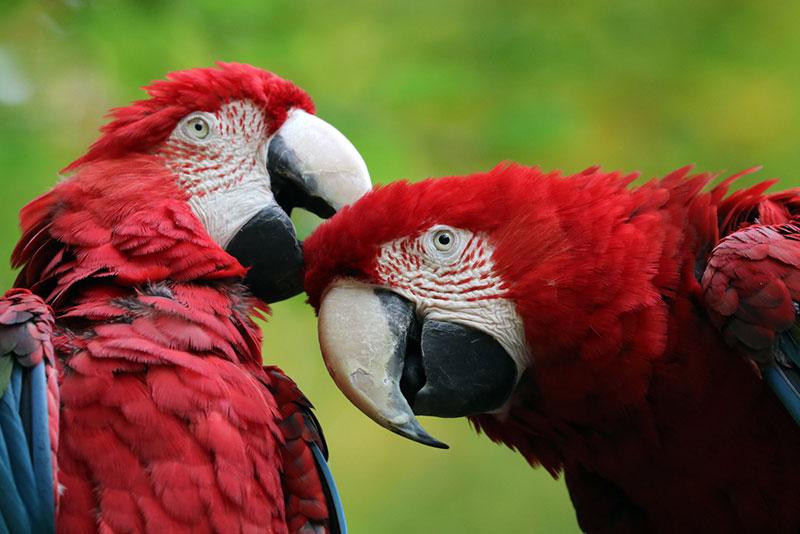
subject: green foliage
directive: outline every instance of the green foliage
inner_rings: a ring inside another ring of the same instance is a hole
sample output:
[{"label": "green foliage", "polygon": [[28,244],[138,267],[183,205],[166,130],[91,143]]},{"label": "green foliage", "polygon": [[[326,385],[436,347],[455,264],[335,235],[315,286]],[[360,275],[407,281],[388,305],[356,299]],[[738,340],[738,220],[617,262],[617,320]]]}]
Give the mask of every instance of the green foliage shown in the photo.
[{"label": "green foliage", "polygon": [[11,375],[13,370],[13,363],[14,365],[13,355],[7,354],[3,355],[0,355],[0,397],[4,394],[10,382]]},{"label": "green foliage", "polygon": [[[722,0],[660,2],[656,0],[536,2],[459,0],[401,2],[296,0],[196,1],[6,0],[0,22],[0,176],[4,210],[0,211],[0,257],[7,258],[17,238],[17,209],[55,183],[58,169],[80,155],[94,138],[105,110],[143,96],[138,87],[173,70],[228,60],[247,62],[275,71],[305,87],[316,101],[319,114],[342,130],[362,152],[377,182],[484,171],[504,159],[572,172],[593,164],[658,175],[690,162],[702,169],[732,171],[764,163],[767,172],[758,177],[786,176],[785,186],[798,185],[794,170],[800,167],[800,69],[799,3]],[[430,450],[403,440],[374,425],[344,400],[327,376],[319,354],[312,311],[299,298],[277,305],[265,333],[266,359],[287,369],[317,406],[332,452],[332,467],[345,500],[352,532],[569,532],[578,530],[565,488],[541,470],[532,470],[518,455],[475,435],[463,421],[424,421],[433,434],[454,446],[451,451]],[[9,287],[15,277],[8,267],[0,270],[1,287]],[[316,224],[313,217],[297,217],[302,232]]]}]

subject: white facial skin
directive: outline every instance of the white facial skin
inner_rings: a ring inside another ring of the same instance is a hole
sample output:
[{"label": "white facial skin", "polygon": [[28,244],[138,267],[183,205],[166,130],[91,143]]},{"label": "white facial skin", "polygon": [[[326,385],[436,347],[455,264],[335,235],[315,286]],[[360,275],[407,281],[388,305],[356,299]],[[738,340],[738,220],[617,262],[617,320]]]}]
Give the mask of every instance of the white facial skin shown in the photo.
[{"label": "white facial skin", "polygon": [[508,299],[501,278],[494,273],[493,248],[485,235],[437,224],[419,235],[390,242],[381,247],[377,270],[381,285],[389,288],[416,304],[418,317],[455,323],[475,328],[491,336],[499,342],[517,364],[518,378],[530,363],[530,352],[525,341],[523,323],[513,303]]},{"label": "white facial skin", "polygon": [[179,176],[179,184],[189,195],[189,205],[214,240],[224,248],[238,230],[263,207],[275,203],[266,166],[265,152],[268,141],[268,127],[263,110],[250,101],[235,101],[223,105],[216,113],[194,112],[183,118],[158,152],[167,162],[170,169]]},{"label": "white facial skin", "polygon": [[250,100],[226,103],[216,113],[192,112],[181,120],[157,153],[165,159],[169,168],[179,177],[178,183],[189,195],[189,205],[214,240],[224,248],[240,228],[262,208],[275,203],[266,166],[266,149],[269,141],[267,120],[263,111]]},{"label": "white facial skin", "polygon": [[[376,273],[369,283],[350,278],[339,278],[332,283],[321,299],[319,310],[319,336],[321,350],[329,372],[339,388],[360,410],[378,423],[413,440],[433,446],[443,446],[422,428],[403,394],[400,383],[406,355],[397,350],[407,333],[402,325],[392,325],[376,288],[388,289],[411,301],[419,320],[429,319],[459,324],[482,331],[497,341],[516,363],[518,381],[532,361],[529,349],[525,340],[523,323],[501,279],[495,272],[492,245],[486,235],[436,224],[418,235],[398,239],[384,244],[378,254]],[[488,413],[502,418],[510,407],[510,397],[506,404]]]},{"label": "white facial skin", "polygon": [[268,148],[272,137],[280,134],[287,148],[295,156],[296,170],[308,181],[305,185],[308,194],[322,199],[335,210],[355,201],[372,188],[368,171],[361,156],[349,141],[330,124],[300,109],[290,109],[284,123],[270,137],[268,120],[262,108],[248,100],[228,102],[215,113],[193,112],[183,118],[156,153],[165,159],[168,167],[178,176],[178,183],[189,195],[189,205],[215,241],[225,249],[239,229],[262,209],[276,203],[271,187],[267,166]]}]

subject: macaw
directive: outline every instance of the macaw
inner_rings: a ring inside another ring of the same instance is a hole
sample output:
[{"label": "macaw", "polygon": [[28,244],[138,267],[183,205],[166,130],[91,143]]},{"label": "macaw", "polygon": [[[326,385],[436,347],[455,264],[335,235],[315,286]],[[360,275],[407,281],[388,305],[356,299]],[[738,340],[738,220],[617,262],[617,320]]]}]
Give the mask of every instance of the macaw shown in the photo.
[{"label": "macaw", "polygon": [[563,472],[581,529],[590,532],[795,532],[800,529],[799,397],[800,205],[800,189],[766,195],[767,182],[727,195],[736,175],[706,192],[711,176],[682,169],[634,188],[635,174],[605,173],[594,167],[571,177],[518,165],[501,165],[487,173],[381,186],[321,225],[306,241],[306,292],[319,317],[319,338],[326,365],[339,388],[364,413],[389,430],[431,446],[445,446],[423,430],[415,416],[468,417],[476,429],[520,452],[533,465],[541,465],[555,477]]},{"label": "macaw", "polygon": [[299,206],[326,218],[367,191],[371,184],[363,159],[342,133],[315,116],[309,95],[287,80],[249,65],[222,62],[216,67],[175,72],[145,88],[150,98],[111,111],[111,119],[88,152],[63,170],[70,175],[21,211],[22,236],[13,254],[13,265],[21,269],[15,285],[0,302],[0,532],[345,532],[345,524],[335,487],[326,464],[326,445],[308,401],[280,368],[262,365],[261,332],[252,317],[269,313],[268,304],[301,292],[303,252],[289,216]]}]

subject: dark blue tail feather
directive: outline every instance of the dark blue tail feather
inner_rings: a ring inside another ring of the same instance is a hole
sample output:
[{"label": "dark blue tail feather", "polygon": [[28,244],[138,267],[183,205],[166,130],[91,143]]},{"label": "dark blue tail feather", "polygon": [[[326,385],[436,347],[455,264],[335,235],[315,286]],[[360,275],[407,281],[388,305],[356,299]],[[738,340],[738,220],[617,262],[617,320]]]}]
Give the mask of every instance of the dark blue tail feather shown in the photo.
[{"label": "dark blue tail feather", "polygon": [[54,499],[53,480],[49,421],[48,410],[47,382],[44,365],[38,365],[31,370],[27,377],[29,386],[27,390],[30,394],[30,411],[29,418],[30,424],[28,436],[39,506],[42,511],[53,510],[55,506]]},{"label": "dark blue tail feather", "polygon": [[799,426],[800,424],[800,374],[797,369],[783,368],[777,363],[761,367],[762,375],[765,381],[772,389],[784,405]]},{"label": "dark blue tail feather", "polygon": [[47,407],[47,387],[43,362],[31,369],[24,368],[15,364],[8,387],[0,399],[0,531],[46,533],[54,532],[54,504]]},{"label": "dark blue tail feather", "polygon": [[332,475],[322,452],[314,441],[310,445],[318,471],[322,476],[324,484],[323,485],[326,495],[328,501],[330,530],[334,534],[347,534],[347,529],[342,501]]}]

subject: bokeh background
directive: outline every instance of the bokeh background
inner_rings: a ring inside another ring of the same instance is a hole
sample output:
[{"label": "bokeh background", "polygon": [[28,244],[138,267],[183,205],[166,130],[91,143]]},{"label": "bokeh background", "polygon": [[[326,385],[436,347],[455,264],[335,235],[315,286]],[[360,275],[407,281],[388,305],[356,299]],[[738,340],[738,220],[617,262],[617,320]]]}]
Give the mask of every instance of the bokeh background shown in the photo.
[{"label": "bokeh background", "polygon": [[[18,236],[16,217],[19,207],[57,181],[57,170],[80,155],[94,138],[106,109],[142,97],[139,87],[171,70],[209,65],[218,60],[247,62],[272,70],[300,84],[316,99],[318,114],[342,130],[360,150],[377,182],[484,171],[504,159],[572,172],[594,164],[656,176],[690,162],[705,170],[733,171],[763,163],[761,177],[782,176],[784,186],[799,185],[800,143],[800,2],[708,0],[549,1],[405,0],[401,2],[294,0],[177,0],[169,1],[61,0],[39,1],[0,0],[0,257],[7,258]],[[329,379],[319,356],[313,313],[301,297],[274,306],[274,317],[265,328],[265,359],[282,365],[316,404],[332,453],[331,464],[342,493],[352,533],[573,532],[578,529],[563,482],[530,468],[521,457],[474,434],[465,421],[425,420],[429,431],[452,446],[450,451],[431,450],[404,440],[377,427],[342,398]],[[8,288],[15,276],[2,260],[0,285]],[[295,220],[305,234],[318,222],[309,216]]]}]

